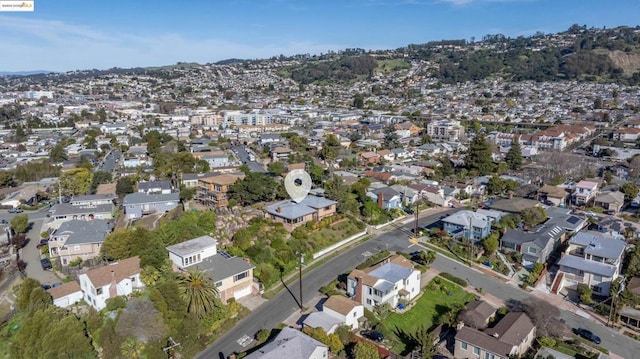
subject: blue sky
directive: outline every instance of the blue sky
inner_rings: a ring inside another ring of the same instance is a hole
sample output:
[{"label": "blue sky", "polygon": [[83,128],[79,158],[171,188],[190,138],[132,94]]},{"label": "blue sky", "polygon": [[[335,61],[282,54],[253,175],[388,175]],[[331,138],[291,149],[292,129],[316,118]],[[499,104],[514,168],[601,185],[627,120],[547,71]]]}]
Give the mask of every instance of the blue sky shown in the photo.
[{"label": "blue sky", "polygon": [[229,58],[263,58],[280,54],[319,53],[351,47],[370,49],[396,48],[409,44],[445,39],[480,39],[483,35],[501,33],[511,37],[531,35],[538,31],[549,33],[565,30],[574,23],[595,27],[624,25],[637,26],[640,21],[640,0],[329,0],[153,0],[35,0],[35,11],[31,13],[0,13],[0,71],[48,70],[63,71],[79,69],[167,65],[181,61],[207,63]]}]

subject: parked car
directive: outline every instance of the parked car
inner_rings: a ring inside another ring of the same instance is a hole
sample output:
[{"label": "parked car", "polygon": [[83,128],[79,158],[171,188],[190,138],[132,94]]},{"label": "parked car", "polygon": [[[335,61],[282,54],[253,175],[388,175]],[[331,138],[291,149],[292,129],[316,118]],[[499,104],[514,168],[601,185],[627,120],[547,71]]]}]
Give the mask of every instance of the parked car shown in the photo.
[{"label": "parked car", "polygon": [[52,269],[52,265],[50,260],[47,258],[42,258],[41,261],[42,268],[45,270]]},{"label": "parked car", "polygon": [[51,289],[51,286],[47,284],[43,284],[41,287],[45,290],[47,290]]},{"label": "parked car", "polygon": [[51,287],[54,288],[62,285],[62,283],[60,282],[55,282],[51,284]]},{"label": "parked car", "polygon": [[36,247],[39,249],[44,246],[48,245],[48,239],[41,239],[39,243],[38,243]]},{"label": "parked car", "polygon": [[361,330],[361,335],[366,338],[370,339],[377,342],[380,342],[384,340],[384,335],[380,332],[373,330],[363,330],[362,332]]},{"label": "parked car", "polygon": [[600,344],[601,342],[601,338],[589,330],[588,329],[580,328],[574,328],[573,331],[575,334],[583,338],[593,342],[596,344]]},{"label": "parked car", "polygon": [[4,219],[0,219],[0,224],[8,224],[8,221],[7,220],[3,218]]}]

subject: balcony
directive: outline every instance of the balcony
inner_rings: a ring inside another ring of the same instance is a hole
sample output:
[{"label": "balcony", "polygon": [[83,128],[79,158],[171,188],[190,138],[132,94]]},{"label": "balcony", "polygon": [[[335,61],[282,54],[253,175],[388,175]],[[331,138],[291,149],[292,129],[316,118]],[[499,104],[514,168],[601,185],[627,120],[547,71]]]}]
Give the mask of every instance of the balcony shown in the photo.
[{"label": "balcony", "polygon": [[564,278],[581,283],[585,282],[584,281],[584,275],[578,275],[564,272]]}]

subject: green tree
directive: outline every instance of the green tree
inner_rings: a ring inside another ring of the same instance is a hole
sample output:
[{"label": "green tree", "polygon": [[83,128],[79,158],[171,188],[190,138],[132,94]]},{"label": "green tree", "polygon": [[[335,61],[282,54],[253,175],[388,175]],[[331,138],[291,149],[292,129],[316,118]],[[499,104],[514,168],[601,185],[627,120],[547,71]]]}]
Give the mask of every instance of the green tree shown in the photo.
[{"label": "green tree", "polygon": [[88,169],[84,168],[74,168],[62,174],[59,179],[62,191],[64,194],[71,195],[85,194],[89,191],[92,181],[92,174]]},{"label": "green tree", "polygon": [[268,174],[251,172],[246,175],[244,179],[238,181],[229,187],[229,197],[236,200],[243,205],[251,205],[258,202],[267,201],[273,201],[277,196],[280,187]]},{"label": "green tree", "polygon": [[179,279],[179,285],[182,298],[187,305],[187,311],[194,314],[200,318],[213,310],[216,306],[217,289],[212,280],[206,273],[198,269],[193,269],[183,273]]},{"label": "green tree", "polygon": [[422,358],[432,358],[437,352],[437,347],[438,346],[434,345],[435,341],[434,335],[431,333],[426,325],[422,324],[416,331],[413,335],[413,339],[419,349]]},{"label": "green tree", "polygon": [[523,221],[524,225],[527,229],[533,229],[537,225],[544,222],[548,218],[545,209],[541,207],[536,206],[534,207],[527,208],[521,211],[521,217]]},{"label": "green tree", "polygon": [[633,183],[632,182],[628,182],[621,186],[620,191],[624,193],[625,197],[624,195],[626,201],[630,201],[634,199],[638,195],[639,191],[638,187]]},{"label": "green tree", "polygon": [[116,194],[120,197],[122,197],[135,191],[135,183],[134,179],[130,176],[126,176],[118,179],[116,186]]},{"label": "green tree", "polygon": [[111,173],[103,171],[98,171],[96,172],[95,172],[92,178],[91,185],[90,189],[91,193],[95,193],[96,189],[97,189],[98,185],[110,183],[112,181],[112,177]]},{"label": "green tree", "polygon": [[27,214],[20,214],[22,215],[17,215],[10,220],[10,227],[17,233],[26,233],[26,232],[29,227],[29,218]]},{"label": "green tree", "polygon": [[31,295],[34,289],[41,288],[41,284],[38,280],[28,277],[21,283],[18,293],[16,303],[17,308],[22,311],[26,311],[28,308],[31,301]]},{"label": "green tree", "polygon": [[367,342],[360,341],[355,344],[352,350],[351,354],[353,359],[380,359],[380,356],[378,352],[377,348]]},{"label": "green tree", "polygon": [[516,138],[512,143],[510,148],[505,157],[505,162],[509,165],[510,169],[514,170],[518,170],[522,166],[523,160],[521,147],[519,142]]},{"label": "green tree", "polygon": [[101,254],[109,259],[116,260],[128,258],[134,256],[141,256],[146,250],[150,249],[153,241],[152,233],[148,229],[141,227],[129,227],[117,229],[106,237],[101,247]]},{"label": "green tree", "polygon": [[268,172],[274,175],[278,175],[282,174],[285,170],[284,165],[282,162],[278,161],[277,162],[273,162],[268,165],[267,168]]},{"label": "green tree", "polygon": [[489,180],[487,184],[487,190],[489,194],[496,195],[501,194],[505,191],[506,187],[505,181],[501,179],[498,175],[493,175]]},{"label": "green tree", "polygon": [[499,234],[498,232],[494,232],[490,234],[490,235],[483,239],[482,243],[483,247],[484,248],[488,255],[492,254],[498,249],[499,245],[499,239],[498,241]]},{"label": "green tree", "polygon": [[468,152],[465,161],[466,166],[469,171],[473,171],[481,175],[491,174],[493,171],[495,166],[492,160],[492,155],[490,147],[483,134],[478,134],[473,139],[470,144]]},{"label": "green tree", "polygon": [[582,303],[586,305],[590,305],[592,301],[592,290],[588,285],[581,283],[577,285],[577,291],[579,295],[580,301]]},{"label": "green tree", "polygon": [[364,95],[359,93],[354,96],[353,105],[353,107],[360,109],[364,107]]},{"label": "green tree", "polygon": [[64,149],[65,146],[64,143],[59,143],[50,150],[50,158],[54,163],[63,162],[67,160],[67,158],[68,158]]}]

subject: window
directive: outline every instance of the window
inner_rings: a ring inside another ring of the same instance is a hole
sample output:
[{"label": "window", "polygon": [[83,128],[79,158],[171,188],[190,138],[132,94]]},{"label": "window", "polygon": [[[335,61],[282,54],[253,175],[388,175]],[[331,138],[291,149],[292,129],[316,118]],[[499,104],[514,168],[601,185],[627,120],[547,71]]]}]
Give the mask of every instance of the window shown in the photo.
[{"label": "window", "polygon": [[219,281],[215,283],[216,288],[217,287],[221,287],[222,285],[222,281]]},{"label": "window", "polygon": [[248,277],[248,272],[244,272],[239,274],[238,274],[234,276],[234,282],[245,278]]},{"label": "window", "polygon": [[473,353],[477,356],[481,355],[480,354],[480,348],[476,347],[473,348]]},{"label": "window", "polygon": [[485,359],[495,359],[495,356],[492,354],[486,352],[485,355]]},{"label": "window", "polygon": [[462,342],[461,343],[461,349],[463,350],[467,350],[468,345],[466,344],[468,343]]},{"label": "window", "polygon": [[101,286],[100,288],[96,288],[96,294],[98,295],[102,295],[103,293],[103,289]]},{"label": "window", "polygon": [[528,253],[536,254],[538,252],[537,248],[533,247],[528,247]]},{"label": "window", "polygon": [[601,293],[602,292],[602,288],[599,286],[592,286],[592,288],[593,292],[597,293]]},{"label": "window", "polygon": [[594,275],[593,278],[593,280],[597,282],[601,282],[602,280],[602,276],[598,275]]}]

